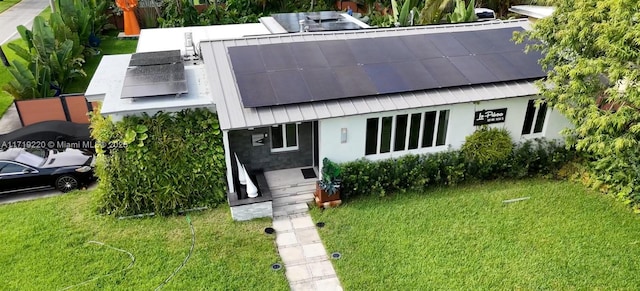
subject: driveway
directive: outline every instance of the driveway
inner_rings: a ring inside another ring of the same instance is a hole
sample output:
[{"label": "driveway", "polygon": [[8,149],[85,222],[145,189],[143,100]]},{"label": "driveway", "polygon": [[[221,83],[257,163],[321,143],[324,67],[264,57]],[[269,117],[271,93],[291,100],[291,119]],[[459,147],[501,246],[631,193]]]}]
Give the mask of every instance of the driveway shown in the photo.
[{"label": "driveway", "polygon": [[14,39],[19,38],[16,27],[20,25],[24,25],[31,30],[31,28],[34,17],[41,13],[49,4],[49,0],[22,0],[22,1],[0,14],[0,44],[4,44],[9,41]]},{"label": "driveway", "polygon": [[[34,191],[28,191],[12,194],[0,195],[0,205],[4,204],[8,204],[17,202],[26,201],[56,196],[63,195],[64,193],[59,191],[52,188],[47,188],[42,190]],[[87,187],[88,191],[89,190],[95,189],[98,183],[94,182]]]}]

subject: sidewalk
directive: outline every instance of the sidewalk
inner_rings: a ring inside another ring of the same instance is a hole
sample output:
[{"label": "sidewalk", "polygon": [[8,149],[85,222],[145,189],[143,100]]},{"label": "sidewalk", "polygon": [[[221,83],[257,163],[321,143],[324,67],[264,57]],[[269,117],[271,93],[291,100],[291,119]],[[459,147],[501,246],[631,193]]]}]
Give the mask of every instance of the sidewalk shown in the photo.
[{"label": "sidewalk", "polygon": [[19,37],[16,27],[20,25],[24,25],[31,30],[33,19],[45,9],[49,4],[48,0],[22,0],[22,1],[0,14],[0,44],[4,44]]},{"label": "sidewalk", "polygon": [[[49,4],[48,0],[22,0],[22,1],[0,14],[0,44],[4,44],[12,40],[20,37],[17,31],[17,26],[24,25],[31,30],[33,19],[43,11]],[[21,126],[15,105],[11,105],[0,120],[0,134],[4,134],[21,127]]]}]

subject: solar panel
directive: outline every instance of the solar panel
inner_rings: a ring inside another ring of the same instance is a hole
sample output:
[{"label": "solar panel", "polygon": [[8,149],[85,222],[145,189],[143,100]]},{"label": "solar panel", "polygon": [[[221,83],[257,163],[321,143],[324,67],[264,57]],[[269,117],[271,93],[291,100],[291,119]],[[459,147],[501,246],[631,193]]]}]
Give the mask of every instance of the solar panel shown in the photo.
[{"label": "solar panel", "polygon": [[136,53],[132,55],[128,66],[141,66],[154,65],[176,63],[183,61],[180,54],[180,50],[172,50],[170,51],[148,52],[140,53]]},{"label": "solar panel", "polygon": [[413,54],[405,44],[400,37],[384,37],[376,40],[377,42],[376,46],[380,48],[384,52],[387,57],[387,61],[393,62],[398,61],[416,60],[416,58]]},{"label": "solar panel", "polygon": [[462,74],[471,84],[478,84],[494,82],[501,81],[497,77],[492,74],[490,70],[485,67],[475,56],[461,56],[457,57],[453,57],[449,58],[451,62]]},{"label": "solar panel", "polygon": [[494,76],[501,80],[506,80],[511,78],[520,79],[525,78],[525,75],[513,65],[506,60],[501,54],[485,54],[483,55],[477,55],[476,57],[485,67],[491,71]]},{"label": "solar panel", "polygon": [[432,75],[438,84],[438,87],[447,87],[465,85],[471,84],[458,69],[450,62],[448,58],[439,58],[437,59],[429,59],[421,61],[424,66],[429,72],[433,72]]},{"label": "solar panel", "polygon": [[509,52],[501,54],[503,57],[523,74],[523,78],[538,78],[546,76],[546,73],[542,70],[541,66],[536,63],[543,56],[538,52],[531,52],[526,54],[518,52]]},{"label": "solar panel", "polygon": [[287,104],[300,102],[300,100],[310,100],[311,96],[300,71],[298,70],[285,70],[281,71],[276,71],[268,73],[277,102],[276,104]]},{"label": "solar panel", "polygon": [[399,92],[403,92],[411,90],[409,86],[391,64],[387,63],[382,63],[380,64],[372,64],[364,65],[363,68],[367,74],[369,78],[373,83],[378,93],[382,94]]},{"label": "solar panel", "polygon": [[125,99],[162,96],[183,94],[188,92],[184,70],[184,66],[181,62],[179,63],[142,66],[135,66],[127,68],[121,94],[121,98]]},{"label": "solar panel", "polygon": [[384,50],[383,50],[378,46],[377,39],[368,39],[355,39],[347,41],[352,53],[359,64],[369,64],[387,62],[387,56]]},{"label": "solar panel", "polygon": [[314,101],[335,99],[343,97],[345,95],[340,86],[333,72],[330,68],[323,68],[319,69],[306,69],[301,72]]},{"label": "solar panel", "polygon": [[236,75],[236,81],[242,98],[242,102],[245,107],[256,107],[267,106],[277,104],[277,100],[267,73],[260,73]]},{"label": "solar panel", "polygon": [[472,54],[477,54],[486,53],[487,51],[491,51],[495,44],[487,40],[482,38],[476,31],[471,31],[467,32],[460,32],[453,34],[454,38],[459,42]]},{"label": "solar panel", "polygon": [[338,66],[349,66],[356,65],[357,63],[353,54],[346,41],[338,40],[334,40],[330,41],[325,41],[317,42],[329,65],[333,67]]},{"label": "solar panel", "polygon": [[396,71],[408,86],[412,90],[419,90],[429,88],[435,88],[439,87],[437,82],[428,70],[423,66],[421,62],[415,61],[410,61],[408,62],[398,62],[390,64]]},{"label": "solar panel", "polygon": [[264,63],[259,50],[258,46],[252,45],[254,46],[243,46],[231,47],[228,49],[230,57],[234,72],[241,73],[251,73],[264,72],[265,68]]},{"label": "solar panel", "polygon": [[297,42],[299,43],[291,43],[290,47],[294,57],[299,67],[307,69],[320,68],[328,68],[329,64],[317,43]]},{"label": "solar panel", "polygon": [[346,66],[344,67],[335,67],[333,70],[338,83],[345,96],[359,96],[376,95],[377,91],[375,85],[371,81],[361,66]]},{"label": "solar panel", "polygon": [[444,56],[444,54],[438,50],[438,48],[428,39],[426,35],[413,35],[401,37],[401,39],[407,48],[412,54],[416,59],[420,59],[439,58]]},{"label": "solar panel", "polygon": [[434,34],[428,36],[431,42],[437,47],[440,52],[445,53],[443,54],[450,57],[455,56],[470,55],[469,51],[457,40],[450,34]]},{"label": "solar panel", "polygon": [[259,50],[266,70],[268,71],[279,70],[283,70],[297,67],[295,59],[291,57],[292,51],[288,44],[269,44],[259,46]]},{"label": "solar panel", "polygon": [[537,63],[541,53],[523,54],[524,45],[516,45],[510,40],[513,32],[520,28],[498,29],[444,33],[428,33],[387,37],[295,42],[290,43],[229,47],[228,51],[244,107],[255,107],[306,102],[439,88],[534,78],[539,78],[545,75]]}]

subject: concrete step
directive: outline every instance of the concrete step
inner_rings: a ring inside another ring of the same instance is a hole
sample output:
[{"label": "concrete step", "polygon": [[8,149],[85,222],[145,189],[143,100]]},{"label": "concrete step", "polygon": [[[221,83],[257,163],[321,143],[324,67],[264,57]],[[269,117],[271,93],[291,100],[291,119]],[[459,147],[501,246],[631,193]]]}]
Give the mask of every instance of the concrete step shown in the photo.
[{"label": "concrete step", "polygon": [[316,182],[316,180],[313,180],[309,182],[302,182],[297,184],[289,185],[277,186],[273,186],[271,183],[269,187],[271,189],[270,190],[274,191],[286,189],[293,189],[291,190],[295,191],[298,189],[302,189],[315,188]]},{"label": "concrete step", "polygon": [[299,204],[294,204],[279,206],[274,206],[273,209],[273,216],[275,217],[286,216],[294,214],[304,213],[308,211],[308,205],[305,203],[297,203]]},{"label": "concrete step", "polygon": [[314,201],[314,197],[313,193],[301,193],[301,194],[279,197],[274,197],[273,202],[273,207],[280,206],[295,204],[311,202]]},{"label": "concrete step", "polygon": [[315,189],[311,190],[302,191],[294,192],[271,192],[272,197],[275,199],[286,197],[301,195],[306,195],[315,193]]}]

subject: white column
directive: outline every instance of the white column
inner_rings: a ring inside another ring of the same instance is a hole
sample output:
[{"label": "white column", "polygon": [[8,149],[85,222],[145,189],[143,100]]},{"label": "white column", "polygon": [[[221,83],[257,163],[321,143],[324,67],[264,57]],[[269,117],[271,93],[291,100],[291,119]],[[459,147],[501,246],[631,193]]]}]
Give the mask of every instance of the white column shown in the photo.
[{"label": "white column", "polygon": [[232,168],[232,162],[230,154],[230,148],[229,143],[228,130],[224,130],[222,131],[223,135],[223,142],[225,154],[225,160],[227,175],[227,181],[229,189],[231,193],[235,192],[234,185],[233,181],[234,181],[233,177]]}]

